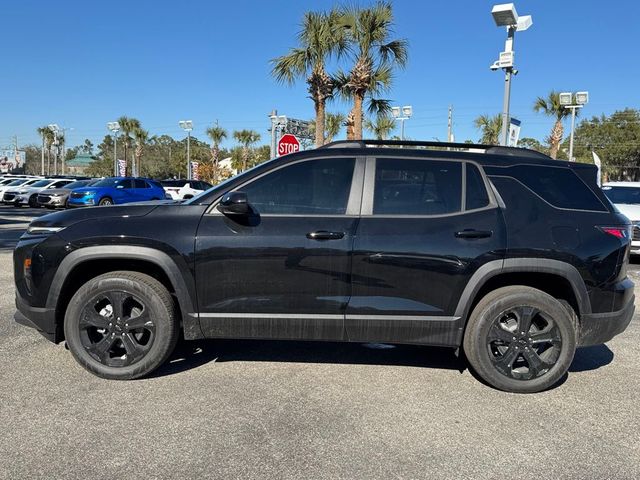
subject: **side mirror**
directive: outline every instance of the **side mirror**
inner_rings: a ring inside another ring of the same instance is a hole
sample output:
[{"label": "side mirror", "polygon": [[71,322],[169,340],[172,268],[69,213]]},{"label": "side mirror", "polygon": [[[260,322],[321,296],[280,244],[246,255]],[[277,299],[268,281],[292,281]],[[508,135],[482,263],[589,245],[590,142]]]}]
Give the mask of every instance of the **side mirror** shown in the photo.
[{"label": "side mirror", "polygon": [[247,215],[251,213],[251,210],[246,193],[238,191],[232,191],[224,194],[218,208],[220,212],[226,215]]}]

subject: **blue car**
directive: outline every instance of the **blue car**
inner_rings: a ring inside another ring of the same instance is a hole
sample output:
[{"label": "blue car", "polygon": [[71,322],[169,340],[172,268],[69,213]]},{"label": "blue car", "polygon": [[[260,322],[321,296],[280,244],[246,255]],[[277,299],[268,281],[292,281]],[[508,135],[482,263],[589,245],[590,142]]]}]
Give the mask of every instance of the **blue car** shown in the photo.
[{"label": "blue car", "polygon": [[110,177],[99,181],[90,187],[82,187],[72,190],[69,195],[68,206],[73,207],[101,205],[99,206],[154,200],[158,200],[165,199],[165,192],[160,183],[150,179],[135,177]]}]

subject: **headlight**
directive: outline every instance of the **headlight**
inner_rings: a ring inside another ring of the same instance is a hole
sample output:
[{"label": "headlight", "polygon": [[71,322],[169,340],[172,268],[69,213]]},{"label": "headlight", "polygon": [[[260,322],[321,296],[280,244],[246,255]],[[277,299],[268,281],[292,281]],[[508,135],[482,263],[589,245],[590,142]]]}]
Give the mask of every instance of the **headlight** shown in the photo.
[{"label": "headlight", "polygon": [[95,196],[96,192],[94,191],[86,191],[88,192],[83,192],[83,195],[86,196]]},{"label": "headlight", "polygon": [[20,194],[24,194],[28,193],[28,190],[24,189],[20,190],[17,192]]},{"label": "headlight", "polygon": [[66,227],[55,227],[35,226],[29,226],[26,233],[34,235],[41,234],[50,234],[58,232],[65,228]]}]

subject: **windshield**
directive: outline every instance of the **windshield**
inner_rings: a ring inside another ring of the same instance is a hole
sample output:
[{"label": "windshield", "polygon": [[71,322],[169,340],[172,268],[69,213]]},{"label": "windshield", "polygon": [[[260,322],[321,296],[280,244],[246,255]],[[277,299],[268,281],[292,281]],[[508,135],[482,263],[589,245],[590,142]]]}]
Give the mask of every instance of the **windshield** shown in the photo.
[{"label": "windshield", "polygon": [[100,180],[90,186],[97,187],[115,187],[118,185],[129,181],[128,179],[114,178],[108,178],[101,180]]},{"label": "windshield", "polygon": [[30,185],[30,186],[35,187],[44,187],[48,185],[54,181],[50,180],[40,180]]},{"label": "windshield", "polygon": [[640,187],[625,187],[607,186],[603,186],[603,191],[612,203],[617,204],[640,204]]},{"label": "windshield", "polygon": [[89,181],[85,180],[81,181],[76,181],[68,184],[60,188],[68,189],[72,189],[81,187],[86,186],[88,185]]},{"label": "windshield", "polygon": [[208,194],[209,191],[220,189],[224,191],[224,187],[228,184],[239,179],[240,177],[248,175],[257,169],[264,168],[275,160],[271,160],[261,163],[260,163],[245,171],[229,178],[222,182],[208,189],[203,191],[197,195],[188,200],[183,204],[191,204],[195,203],[197,204],[202,197]]},{"label": "windshield", "polygon": [[9,183],[7,186],[16,186],[21,185],[27,182],[27,180],[25,179],[18,179]]}]

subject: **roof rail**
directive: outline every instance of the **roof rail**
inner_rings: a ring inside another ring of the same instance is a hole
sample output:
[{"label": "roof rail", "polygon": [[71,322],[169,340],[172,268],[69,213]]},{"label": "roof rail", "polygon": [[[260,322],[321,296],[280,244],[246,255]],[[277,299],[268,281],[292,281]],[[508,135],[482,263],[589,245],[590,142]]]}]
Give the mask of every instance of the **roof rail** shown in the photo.
[{"label": "roof rail", "polygon": [[540,152],[524,148],[491,145],[481,144],[431,141],[397,140],[342,140],[332,142],[319,147],[320,149],[343,148],[391,147],[419,147],[436,149],[458,149],[467,150],[471,149],[476,150],[483,150],[484,153],[501,155],[520,156],[549,159],[550,157]]}]

